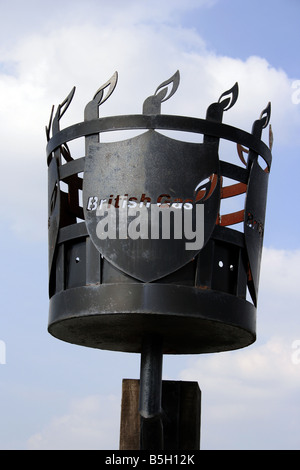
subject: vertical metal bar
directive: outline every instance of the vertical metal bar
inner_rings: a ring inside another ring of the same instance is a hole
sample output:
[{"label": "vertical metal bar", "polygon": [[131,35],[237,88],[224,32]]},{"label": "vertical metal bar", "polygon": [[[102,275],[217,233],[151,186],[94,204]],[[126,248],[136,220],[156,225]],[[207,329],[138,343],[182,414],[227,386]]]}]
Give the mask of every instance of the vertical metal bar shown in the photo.
[{"label": "vertical metal bar", "polygon": [[89,237],[87,237],[86,240],[86,284],[88,285],[93,284],[97,284],[101,283],[101,257],[99,252]]},{"label": "vertical metal bar", "polygon": [[57,254],[56,267],[56,285],[55,292],[57,293],[63,291],[65,288],[65,247],[64,243],[63,243],[58,246]]},{"label": "vertical metal bar", "polygon": [[213,270],[213,265],[212,261],[214,257],[215,244],[214,240],[210,240],[206,245],[200,252],[197,256],[196,260],[197,260],[195,280],[195,287],[202,287],[210,289],[212,288]]},{"label": "vertical metal bar", "polygon": [[139,411],[141,419],[140,446],[141,450],[159,450],[163,449],[163,430],[161,402],[162,392],[162,362],[163,358],[162,349],[162,340],[156,336],[148,336],[143,341],[141,355],[140,382]]},{"label": "vertical metal bar", "polygon": [[239,251],[237,266],[237,271],[236,290],[235,295],[242,298],[246,299],[247,283],[247,275],[245,263],[243,260],[243,250],[240,246]]}]

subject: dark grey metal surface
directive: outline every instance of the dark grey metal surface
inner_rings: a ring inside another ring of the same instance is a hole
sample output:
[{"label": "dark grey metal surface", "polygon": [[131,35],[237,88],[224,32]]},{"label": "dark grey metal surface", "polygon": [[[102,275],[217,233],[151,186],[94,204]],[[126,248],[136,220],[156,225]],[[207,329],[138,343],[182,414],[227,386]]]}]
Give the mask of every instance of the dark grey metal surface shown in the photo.
[{"label": "dark grey metal surface", "polygon": [[60,214],[61,202],[60,198],[59,177],[57,160],[54,157],[49,164],[48,173],[48,238],[49,258],[48,262],[49,268],[49,275],[51,275],[50,271],[51,265],[52,267],[53,256],[56,248],[57,238],[59,232],[60,224]]},{"label": "dark grey metal surface", "polygon": [[[173,231],[172,216],[179,217],[184,224],[183,210],[168,208],[163,217],[171,224],[170,239],[150,239],[151,225],[151,216],[160,197],[162,202],[169,201],[175,204],[179,201],[188,201],[195,204],[196,188],[201,191],[201,182],[214,175],[219,179],[219,166],[217,146],[213,144],[195,144],[177,141],[164,136],[152,130],[132,139],[114,143],[107,143],[89,146],[85,162],[83,189],[83,204],[85,220],[89,236],[102,255],[114,266],[135,278],[145,282],[156,280],[173,272],[193,259],[200,250],[186,250],[185,245],[190,242],[183,235],[181,239],[172,239]],[[148,238],[131,239],[133,238],[120,239],[119,225],[117,222],[116,239],[106,238],[102,240],[98,238],[96,229],[101,217],[97,217],[96,210],[87,210],[89,198],[96,196],[100,200],[112,201],[113,209],[126,210],[127,201],[132,200],[136,204],[145,208],[148,203],[152,208],[147,209],[147,226]],[[203,201],[205,225],[204,244],[208,241],[215,226],[220,204],[220,187],[218,182],[212,194]],[[192,210],[193,225],[195,226],[196,211]],[[124,204],[124,194],[127,199]]]},{"label": "dark grey metal surface", "polygon": [[243,299],[227,293],[197,288],[190,286],[154,283],[104,284],[68,289],[55,295],[50,301],[49,332],[59,339],[86,346],[102,349],[141,353],[142,337],[150,331],[163,337],[163,354],[192,354],[218,352],[235,349],[247,346],[254,342],[256,337],[256,309],[250,302],[246,303]]},{"label": "dark grey metal surface", "polygon": [[[238,84],[221,94],[219,100],[209,106],[204,119],[161,114],[163,102],[173,96],[179,85],[179,71],[163,83],[143,102],[143,114],[105,117],[99,117],[99,107],[112,95],[118,80],[117,72],[101,87],[85,108],[84,121],[61,130],[60,123],[74,96],[75,88],[51,115],[46,131],[47,138],[49,238],[49,293],[50,301],[48,330],[54,336],[64,341],[94,348],[141,353],[141,383],[140,410],[142,422],[141,448],[162,449],[161,371],[163,354],[194,354],[227,351],[248,346],[256,340],[256,310],[265,219],[268,179],[272,160],[271,149],[261,139],[263,129],[268,125],[270,117],[270,103],[263,111],[249,133],[221,122],[225,113],[237,102]],[[169,201],[187,201],[193,206],[192,219],[196,224],[196,208],[202,206],[204,213],[204,243],[193,250],[186,250],[186,238],[155,239],[143,237],[133,238],[120,236],[128,226],[128,220],[116,227],[116,239],[99,237],[98,224],[102,217],[99,202],[105,200],[118,209],[122,197],[143,204],[156,203],[162,194]],[[101,142],[101,134],[115,131],[136,130],[143,134],[123,141],[106,143]],[[224,161],[218,153],[221,139],[237,144],[238,155],[235,164]],[[189,132],[203,136],[202,144],[182,142],[161,134],[165,130]],[[244,196],[244,205],[230,213],[222,213],[223,200]],[[85,137],[85,155],[73,158],[67,143]],[[238,231],[234,229],[236,223],[243,227]]]},{"label": "dark grey metal surface", "polygon": [[[253,301],[257,306],[258,287],[259,283],[260,269],[263,241],[267,197],[268,181],[270,169],[270,162],[266,160],[262,160],[263,167],[259,164],[258,159],[259,155],[254,151],[250,150],[248,158],[248,164],[249,178],[245,208],[244,228],[245,240],[249,262],[249,288]],[[269,124],[271,108],[270,102],[267,107],[262,113],[260,119],[254,123],[252,133],[257,138],[261,138],[262,130]]]}]

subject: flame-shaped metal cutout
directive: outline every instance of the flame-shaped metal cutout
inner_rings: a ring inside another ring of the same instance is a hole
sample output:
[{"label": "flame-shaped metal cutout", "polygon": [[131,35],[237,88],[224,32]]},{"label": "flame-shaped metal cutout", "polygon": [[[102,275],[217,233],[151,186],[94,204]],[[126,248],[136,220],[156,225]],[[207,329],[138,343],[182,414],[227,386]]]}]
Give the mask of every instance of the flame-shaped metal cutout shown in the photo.
[{"label": "flame-shaped metal cutout", "polygon": [[[173,96],[177,90],[179,85],[180,79],[180,74],[178,69],[175,74],[169,79],[160,84],[156,90],[155,93],[156,96],[160,95],[161,97],[161,102],[163,102],[167,100]],[[172,87],[170,92],[168,96],[166,96],[167,94],[168,88],[162,91],[158,94],[158,91],[163,88],[168,86],[168,85],[172,83]]]},{"label": "flame-shaped metal cutout", "polygon": [[53,134],[57,133],[59,130],[59,122],[62,117],[68,108],[73,98],[76,89],[75,85],[70,93],[60,105],[58,105],[57,111],[55,116],[53,120],[52,126]]},{"label": "flame-shaped metal cutout", "polygon": [[53,104],[50,115],[49,122],[48,126],[45,126],[45,127],[47,142],[49,142],[50,138],[50,133],[52,121],[54,112],[54,108],[55,108]]},{"label": "flame-shaped metal cutout", "polygon": [[208,178],[207,178],[205,182],[200,182],[197,186],[194,191],[195,195],[195,199],[196,203],[201,203],[205,201],[211,196],[215,189],[217,185],[218,180],[218,176],[217,174],[213,174]]},{"label": "flame-shaped metal cutout", "polygon": [[266,128],[270,120],[271,112],[271,103],[269,102],[267,106],[261,113],[259,120],[260,120],[262,124],[262,128]]},{"label": "flame-shaped metal cutout", "polygon": [[[157,88],[154,95],[148,97],[145,101],[143,107],[143,114],[160,114],[161,108],[161,103],[169,99],[177,90],[179,85],[180,79],[180,74],[178,69],[175,74],[169,79],[161,83]],[[168,85],[173,84],[170,92],[168,95]]]},{"label": "flame-shaped metal cutout", "polygon": [[[54,119],[53,118],[54,110],[54,106],[52,106],[49,122],[48,126],[46,126],[46,136],[49,143],[50,137],[50,131],[52,126],[52,134],[53,136],[59,132],[60,130],[60,126],[59,124],[60,120],[68,108],[73,98],[76,89],[75,85],[69,94],[62,103],[58,105],[56,113]],[[58,150],[58,155],[57,153],[56,158],[60,159],[60,150]],[[48,162],[49,163],[51,159],[49,155]],[[70,157],[72,160],[71,156]]]},{"label": "flame-shaped metal cutout", "polygon": [[[117,84],[118,79],[118,75],[117,71],[116,71],[109,80],[98,89],[93,98],[93,100],[96,100],[98,105],[99,106],[105,102],[110,96],[113,92]],[[103,99],[104,91],[104,90],[109,87],[105,97]]]},{"label": "flame-shaped metal cutout", "polygon": [[[239,88],[238,90],[238,83],[236,82],[233,87],[229,90],[224,92],[220,97],[218,101],[223,106],[223,110],[225,111],[229,110],[236,102],[238,97]],[[228,96],[228,98],[222,101],[222,98]]]},{"label": "flame-shaped metal cutout", "polygon": [[[100,87],[95,94],[92,100],[86,105],[84,115],[86,120],[91,120],[99,117],[99,106],[103,104],[112,94],[117,84],[118,79],[118,75],[117,70],[109,80]],[[105,96],[104,95],[104,89],[109,88]]]},{"label": "flame-shaped metal cutout", "polygon": [[58,119],[59,120],[60,120],[68,108],[73,98],[76,88],[75,86],[74,86],[69,94],[65,99],[58,107],[57,113],[56,115]]}]

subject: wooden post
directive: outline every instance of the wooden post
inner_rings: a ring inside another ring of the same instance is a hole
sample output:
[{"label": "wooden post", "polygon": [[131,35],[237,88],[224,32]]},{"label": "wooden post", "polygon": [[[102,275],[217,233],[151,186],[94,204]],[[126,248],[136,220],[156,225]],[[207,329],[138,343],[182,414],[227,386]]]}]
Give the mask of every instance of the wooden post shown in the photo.
[{"label": "wooden post", "polygon": [[[198,382],[169,381],[162,381],[162,398],[163,420],[164,446],[164,450],[200,450],[201,403],[201,393]],[[139,380],[129,379],[123,379],[122,388],[121,422],[120,429],[120,450],[140,450],[140,425],[139,402]]]}]

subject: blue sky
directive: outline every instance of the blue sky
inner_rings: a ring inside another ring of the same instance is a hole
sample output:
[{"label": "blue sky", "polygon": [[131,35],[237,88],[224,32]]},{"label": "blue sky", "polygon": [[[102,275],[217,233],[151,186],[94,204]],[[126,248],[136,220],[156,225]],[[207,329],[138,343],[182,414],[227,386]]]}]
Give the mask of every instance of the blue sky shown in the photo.
[{"label": "blue sky", "polygon": [[274,134],[273,161],[270,180],[258,309],[257,342],[245,350],[214,355],[165,357],[163,373],[165,379],[198,381],[203,394],[201,443],[203,449],[298,449],[300,440],[299,422],[300,365],[295,347],[300,337],[300,327],[298,318],[300,245],[299,240],[298,178],[300,147],[300,106],[297,80],[300,80],[299,39],[299,20],[300,6],[297,0],[258,0],[244,1],[230,0],[102,1],[38,1],[0,0],[0,136],[2,173],[1,196],[1,293],[0,340],[6,344],[5,364],[0,364],[0,449],[118,449],[122,378],[139,378],[139,356],[84,348],[58,341],[47,333],[48,301],[47,272],[47,172],[45,154],[45,126],[48,122],[52,104],[61,103],[73,86],[77,87],[74,99],[62,122],[63,127],[82,120],[84,106],[116,69],[119,73],[118,86],[110,100],[103,106],[102,115],[140,113],[144,99],[155,91],[158,85],[180,69],[181,81],[178,91],[165,105],[164,112],[204,117],[207,106],[238,81],[240,92],[238,102],[224,117],[224,122],[249,130],[268,102],[272,103],[271,121]]}]

